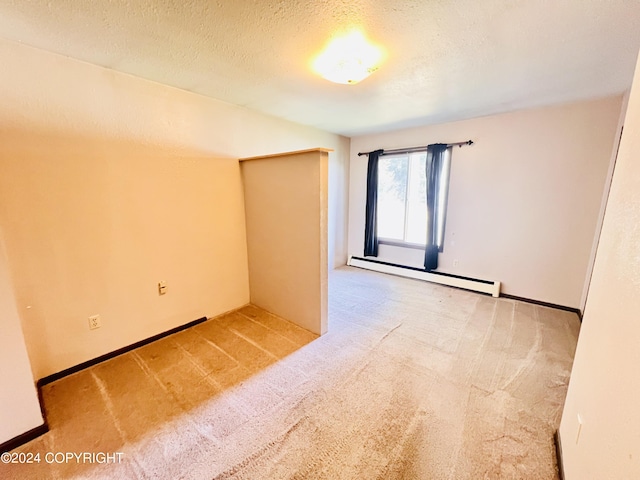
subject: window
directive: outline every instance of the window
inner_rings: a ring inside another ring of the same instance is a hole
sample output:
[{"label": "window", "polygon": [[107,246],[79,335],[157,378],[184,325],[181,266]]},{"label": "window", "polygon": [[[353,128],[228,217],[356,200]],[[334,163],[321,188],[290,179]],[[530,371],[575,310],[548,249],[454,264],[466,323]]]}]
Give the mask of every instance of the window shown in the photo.
[{"label": "window", "polygon": [[[427,153],[424,151],[405,154],[387,155],[379,157],[378,188],[378,220],[377,234],[382,242],[402,243],[410,245],[422,246],[426,245],[427,233],[426,174],[426,163]],[[442,169],[435,202],[436,228],[436,244],[441,252],[444,240],[444,231],[450,167],[450,149],[445,153],[445,160],[442,164]]]}]

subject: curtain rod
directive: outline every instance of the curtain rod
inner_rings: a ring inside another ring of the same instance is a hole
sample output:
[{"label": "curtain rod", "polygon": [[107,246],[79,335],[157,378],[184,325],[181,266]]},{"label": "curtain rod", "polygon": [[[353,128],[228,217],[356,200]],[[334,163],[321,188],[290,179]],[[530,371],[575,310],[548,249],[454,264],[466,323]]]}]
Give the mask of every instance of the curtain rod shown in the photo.
[{"label": "curtain rod", "polygon": [[[405,153],[409,153],[421,151],[426,151],[427,146],[422,146],[418,147],[413,147],[401,149],[389,150],[381,150],[381,155],[398,154]],[[461,147],[465,145],[472,145],[475,143],[471,140],[468,141],[452,143],[447,144],[447,147],[452,147],[457,146]],[[367,155],[373,152],[360,152],[357,156]],[[379,149],[374,151],[380,151]]]}]

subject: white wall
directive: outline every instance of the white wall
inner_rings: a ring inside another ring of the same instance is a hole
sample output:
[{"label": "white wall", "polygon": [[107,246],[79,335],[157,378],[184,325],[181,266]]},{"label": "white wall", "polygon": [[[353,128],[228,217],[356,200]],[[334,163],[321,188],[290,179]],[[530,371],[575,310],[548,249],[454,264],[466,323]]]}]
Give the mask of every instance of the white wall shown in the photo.
[{"label": "white wall", "polygon": [[[564,461],[565,479],[570,480],[634,480],[640,477],[640,376],[638,369],[640,362],[640,161],[640,62],[638,63],[629,101],[625,123],[588,297],[560,428]],[[582,427],[578,438],[578,414],[582,419]]]},{"label": "white wall", "polygon": [[294,323],[318,335],[326,333],[327,329],[328,288],[327,279],[327,151],[314,150],[289,154],[248,159],[241,162],[241,167],[244,189],[251,302]]},{"label": "white wall", "polygon": [[580,303],[580,311],[584,312],[590,283],[600,236],[612,180],[623,127],[625,119],[629,96],[629,89],[623,95],[621,108],[613,146],[601,201],[599,214],[592,245]]},{"label": "white wall", "polygon": [[2,344],[0,352],[0,444],[36,427],[42,425],[43,421],[40,411],[35,387],[20,324],[8,271],[2,233],[0,230],[0,337]]},{"label": "white wall", "polygon": [[[336,266],[346,261],[346,206],[340,203],[348,187],[348,139],[267,116],[201,96],[0,39],[0,60],[4,71],[0,81],[0,225],[4,228],[10,273],[34,375],[37,379],[202,316],[218,314],[249,301],[242,191],[237,158],[316,147],[333,148],[329,161],[329,262]],[[102,314],[103,328],[90,332],[87,327],[88,315]],[[168,281],[168,295],[159,298],[155,290],[158,280]]]},{"label": "white wall", "polygon": [[[357,152],[471,140],[476,145],[453,149],[444,252],[439,255],[439,270],[481,279],[502,281],[504,293],[576,308],[580,303],[619,115],[622,96],[585,102],[516,112],[456,122],[352,138],[351,147],[349,218],[349,254],[361,256],[363,251],[367,156],[358,157]],[[421,267],[423,263],[423,251],[381,245],[379,259]],[[454,260],[458,260],[459,266],[453,267]]]}]

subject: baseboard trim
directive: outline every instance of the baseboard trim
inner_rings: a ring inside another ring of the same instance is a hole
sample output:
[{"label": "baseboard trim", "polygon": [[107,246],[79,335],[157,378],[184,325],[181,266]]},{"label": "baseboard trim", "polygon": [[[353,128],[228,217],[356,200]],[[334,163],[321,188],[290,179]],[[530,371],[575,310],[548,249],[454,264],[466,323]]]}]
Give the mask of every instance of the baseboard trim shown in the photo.
[{"label": "baseboard trim", "polygon": [[48,376],[39,379],[36,384],[39,404],[43,419],[43,424],[0,444],[0,454],[14,449],[48,432],[49,429],[42,391],[43,386],[70,375],[125,353],[191,327],[199,324],[207,320],[206,316],[142,340],[74,366]]},{"label": "baseboard trim", "polygon": [[369,258],[350,256],[348,260],[347,265],[354,267],[375,271],[381,273],[389,274],[425,281],[462,289],[491,295],[498,298],[500,294],[500,282],[473,278],[442,272],[432,271],[428,271],[423,268],[412,267]]},{"label": "baseboard trim", "polygon": [[7,441],[1,444],[0,445],[0,454],[10,451],[46,433],[49,429],[46,420],[43,424],[30,430]]},{"label": "baseboard trim", "polygon": [[556,458],[558,470],[560,480],[565,480],[564,469],[563,465],[562,448],[561,443],[560,434],[558,430],[554,434],[554,442],[555,446]]},{"label": "baseboard trim", "polygon": [[[420,268],[392,263],[375,259],[353,256],[349,256],[347,263],[348,266],[397,275],[410,278],[438,283],[475,292],[533,304],[575,313],[582,323],[582,312],[580,309],[518,296],[502,293],[500,290],[500,282],[496,282],[453,274],[443,272],[431,271],[428,272]],[[484,284],[488,288],[477,288],[472,285]],[[367,263],[379,266],[376,268],[371,268],[366,265]],[[404,275],[402,271],[408,271]]]},{"label": "baseboard trim", "polygon": [[542,301],[501,293],[500,296],[504,298],[520,301],[533,304],[547,307],[575,313],[582,322],[582,313],[580,309]]},{"label": "baseboard trim", "polygon": [[168,336],[199,324],[207,320],[207,317],[202,317],[198,319],[147,338],[116,350],[87,361],[53,374],[49,375],[38,380],[37,384],[38,388],[80,371],[108,360]]},{"label": "baseboard trim", "polygon": [[491,285],[496,282],[486,280],[478,279],[470,277],[431,270],[433,271],[427,271],[423,268],[414,267],[400,264],[393,263],[365,257],[351,256],[348,260],[347,265],[350,266],[348,261],[354,260],[394,267],[406,270],[410,270],[418,272],[426,272],[435,275],[472,281]]}]

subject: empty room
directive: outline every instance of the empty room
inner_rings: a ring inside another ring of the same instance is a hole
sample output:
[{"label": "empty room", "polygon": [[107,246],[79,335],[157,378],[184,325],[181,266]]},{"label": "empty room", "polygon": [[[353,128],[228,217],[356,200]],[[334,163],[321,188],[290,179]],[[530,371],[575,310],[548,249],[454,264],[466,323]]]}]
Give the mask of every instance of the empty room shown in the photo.
[{"label": "empty room", "polygon": [[630,0],[541,2],[389,1],[91,1],[0,0],[0,443],[0,479],[504,479],[619,480],[640,478],[640,349],[640,67],[640,3]]}]

